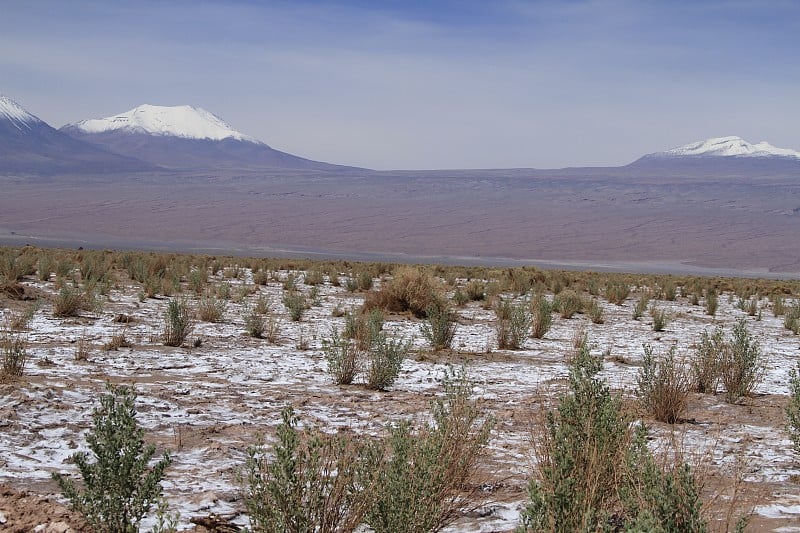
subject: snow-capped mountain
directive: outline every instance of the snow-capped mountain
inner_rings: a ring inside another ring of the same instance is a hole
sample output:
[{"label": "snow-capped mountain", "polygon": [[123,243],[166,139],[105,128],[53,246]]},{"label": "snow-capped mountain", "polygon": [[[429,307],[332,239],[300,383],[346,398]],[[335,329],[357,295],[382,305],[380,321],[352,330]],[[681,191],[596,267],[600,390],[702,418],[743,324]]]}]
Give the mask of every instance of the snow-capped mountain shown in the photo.
[{"label": "snow-capped mountain", "polygon": [[115,153],[138,158],[162,167],[181,170],[194,169],[257,169],[280,168],[320,170],[339,170],[348,168],[306,159],[276,150],[259,140],[236,131],[222,119],[204,109],[185,105],[172,107],[148,105],[142,105],[113,117],[86,120],[62,127],[61,131],[75,138],[89,142]]},{"label": "snow-capped mountain", "polygon": [[210,140],[218,141],[228,139],[264,144],[254,138],[247,136],[235,130],[231,126],[215,115],[203,109],[186,105],[178,106],[157,106],[145,104],[113,117],[84,120],[73,125],[75,129],[88,134],[92,134],[119,131],[160,136],[173,136],[187,139]]},{"label": "snow-capped mountain", "polygon": [[58,131],[25,109],[9,97],[0,95],[0,174],[41,174],[48,175],[60,173],[87,172],[97,173],[120,172],[129,172],[156,169],[153,165],[134,159],[110,153],[95,146],[75,139]]},{"label": "snow-capped mountain", "polygon": [[15,101],[3,95],[0,95],[0,124],[8,128],[14,128],[23,133],[44,124],[44,122],[26,110]]},{"label": "snow-capped mountain", "polygon": [[729,136],[727,137],[713,138],[684,145],[651,155],[664,157],[709,156],[725,157],[729,156],[740,157],[787,157],[800,159],[800,152],[790,149],[778,148],[764,141],[752,144],[737,136]]},{"label": "snow-capped mountain", "polygon": [[800,152],[790,149],[776,147],[764,141],[752,144],[737,136],[727,136],[698,141],[664,151],[648,154],[623,168],[640,174],[647,173],[656,176],[723,176],[762,177],[780,175],[800,175]]}]

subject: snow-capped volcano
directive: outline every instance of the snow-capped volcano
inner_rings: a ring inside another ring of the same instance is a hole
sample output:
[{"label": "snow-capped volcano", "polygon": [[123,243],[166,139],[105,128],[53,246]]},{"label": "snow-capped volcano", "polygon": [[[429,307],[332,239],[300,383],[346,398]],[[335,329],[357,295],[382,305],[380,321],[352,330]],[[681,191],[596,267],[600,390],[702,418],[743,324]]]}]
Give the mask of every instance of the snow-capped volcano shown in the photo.
[{"label": "snow-capped volcano", "polygon": [[14,127],[22,132],[30,131],[33,127],[44,123],[39,118],[30,113],[15,101],[8,97],[0,94],[0,120],[7,121]]},{"label": "snow-capped volcano", "polygon": [[742,157],[788,157],[800,159],[800,152],[790,149],[778,148],[764,141],[752,144],[737,136],[730,136],[726,137],[713,138],[680,146],[666,151],[651,155],[674,156],[682,157],[689,156],[718,156],[725,157],[729,156]]},{"label": "snow-capped volcano", "polygon": [[158,106],[145,104],[115,116],[105,118],[85,120],[66,127],[90,134],[94,134],[118,131],[163,136],[172,136],[187,139],[212,140],[216,141],[231,139],[261,144],[258,140],[237,131],[219,117],[201,108],[186,105],[178,106]]},{"label": "snow-capped volcano", "polygon": [[246,170],[283,168],[317,170],[341,170],[345,167],[314,161],[276,150],[256,139],[238,132],[216,115],[203,109],[186,105],[172,107],[148,105],[142,105],[123,113],[107,118],[86,120],[62,127],[61,131],[77,139],[89,142],[108,151],[143,160],[158,166],[176,170],[219,169],[241,169]]}]

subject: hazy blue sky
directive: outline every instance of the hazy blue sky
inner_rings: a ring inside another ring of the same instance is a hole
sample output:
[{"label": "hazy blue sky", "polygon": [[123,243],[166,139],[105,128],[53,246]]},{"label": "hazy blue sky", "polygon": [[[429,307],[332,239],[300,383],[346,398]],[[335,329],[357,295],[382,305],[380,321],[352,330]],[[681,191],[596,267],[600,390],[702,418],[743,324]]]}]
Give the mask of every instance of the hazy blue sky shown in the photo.
[{"label": "hazy blue sky", "polygon": [[710,137],[737,134],[752,142],[766,140],[780,147],[800,149],[800,3],[794,0],[684,1],[400,1],[183,1],[161,2],[0,0],[0,90],[52,125],[117,114],[143,103],[162,105],[192,104],[212,111],[243,133],[259,138],[278,149],[324,161],[377,168],[553,167],[625,164],[643,154]]}]

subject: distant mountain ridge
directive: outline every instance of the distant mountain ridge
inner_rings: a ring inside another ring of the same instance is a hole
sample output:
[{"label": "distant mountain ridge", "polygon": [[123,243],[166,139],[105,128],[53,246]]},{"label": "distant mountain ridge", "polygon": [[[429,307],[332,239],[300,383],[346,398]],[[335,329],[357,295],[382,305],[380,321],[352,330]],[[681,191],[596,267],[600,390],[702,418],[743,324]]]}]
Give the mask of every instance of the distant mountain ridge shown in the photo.
[{"label": "distant mountain ridge", "polygon": [[98,147],[73,138],[53,128],[31,113],[9,97],[0,95],[0,173],[47,175],[63,173],[98,173],[133,172],[155,170],[155,166],[133,158],[111,153]]},{"label": "distant mountain ridge", "polygon": [[245,169],[249,170],[272,168],[328,171],[345,170],[351,168],[307,159],[273,149],[264,142],[236,131],[219,117],[203,109],[186,105],[180,106],[164,106],[142,105],[123,113],[110,117],[86,120],[62,127],[60,131],[73,137],[93,144],[115,153],[138,158],[161,167],[174,170]]}]

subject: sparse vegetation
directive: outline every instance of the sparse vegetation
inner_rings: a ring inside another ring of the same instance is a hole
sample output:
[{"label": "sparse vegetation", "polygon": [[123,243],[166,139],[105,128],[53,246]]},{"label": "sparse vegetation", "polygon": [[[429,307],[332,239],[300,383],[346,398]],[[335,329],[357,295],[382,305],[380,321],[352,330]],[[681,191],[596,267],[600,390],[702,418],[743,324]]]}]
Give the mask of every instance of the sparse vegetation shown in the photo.
[{"label": "sparse vegetation", "polygon": [[539,339],[543,338],[549,330],[552,324],[552,305],[544,295],[538,294],[531,300],[531,337]]},{"label": "sparse vegetation", "polygon": [[710,336],[707,330],[702,332],[700,341],[696,348],[696,354],[691,364],[691,370],[694,389],[701,393],[705,393],[716,394],[717,388],[720,378],[720,373],[723,353],[726,348],[724,340],[724,333],[722,328],[718,327]]},{"label": "sparse vegetation", "polygon": [[644,348],[643,365],[637,377],[637,394],[645,411],[656,420],[670,424],[675,424],[682,419],[686,411],[690,387],[690,378],[686,367],[676,358],[674,346],[670,348],[666,355],[660,358],[656,357],[651,346],[645,343]]},{"label": "sparse vegetation", "polygon": [[504,349],[515,350],[520,349],[529,335],[531,323],[531,316],[527,302],[514,303],[510,300],[500,299],[495,303],[496,326],[498,349]]},{"label": "sparse vegetation", "polygon": [[726,345],[721,358],[721,379],[726,391],[726,402],[735,403],[743,397],[751,396],[763,375],[765,364],[761,352],[760,345],[748,330],[745,319],[741,319],[734,325],[732,339]]},{"label": "sparse vegetation", "polygon": [[28,360],[27,347],[27,339],[19,334],[14,334],[8,331],[3,331],[0,337],[0,348],[2,351],[2,377],[6,379],[14,379],[20,377],[24,374],[25,368]]}]

